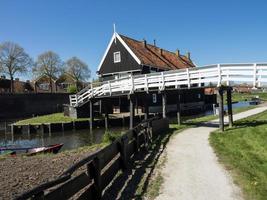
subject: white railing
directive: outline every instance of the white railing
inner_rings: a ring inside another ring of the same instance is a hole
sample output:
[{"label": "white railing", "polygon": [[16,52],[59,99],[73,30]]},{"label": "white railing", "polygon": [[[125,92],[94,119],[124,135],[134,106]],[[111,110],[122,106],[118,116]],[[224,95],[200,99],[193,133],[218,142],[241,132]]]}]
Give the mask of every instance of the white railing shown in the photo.
[{"label": "white railing", "polygon": [[246,63],[242,64],[220,64],[201,67],[176,70],[133,76],[125,78],[92,84],[75,95],[70,95],[70,105],[77,107],[82,105],[92,98],[116,95],[128,93],[129,94],[138,91],[162,90],[170,88],[185,88],[208,87],[218,87],[222,85],[231,86],[236,84],[245,83],[255,87],[262,87],[267,86],[267,63],[257,63],[251,64]]}]

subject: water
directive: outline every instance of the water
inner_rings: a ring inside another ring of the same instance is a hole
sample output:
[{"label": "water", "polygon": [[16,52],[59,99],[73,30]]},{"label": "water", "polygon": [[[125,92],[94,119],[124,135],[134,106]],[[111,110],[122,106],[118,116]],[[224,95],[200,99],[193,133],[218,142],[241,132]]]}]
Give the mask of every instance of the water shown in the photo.
[{"label": "water", "polygon": [[[43,133],[31,134],[16,134],[12,135],[11,133],[0,133],[0,146],[8,147],[35,147],[42,146],[59,143],[64,143],[63,147],[62,147],[61,151],[73,149],[84,146],[94,144],[101,143],[103,134],[105,133],[105,129],[101,128],[93,129],[93,133],[88,130],[81,130],[61,132],[51,133],[50,137],[48,133],[41,134]],[[120,128],[112,128],[108,131],[113,132],[121,132],[126,130],[126,128]]]},{"label": "water", "polygon": [[[96,144],[101,142],[103,134],[105,133],[105,129],[101,128],[97,128],[99,129],[94,129],[92,133],[88,130],[81,130],[61,132],[52,133],[50,137],[48,133],[44,134],[39,133],[37,134],[16,134],[12,135],[11,133],[5,133],[2,131],[0,131],[0,146],[30,147],[35,147],[42,146],[59,143],[65,143],[61,150],[66,150],[75,149],[82,146]],[[245,107],[249,106],[249,101],[245,101],[243,102],[233,103],[233,108]],[[109,131],[114,132],[119,132],[126,131],[127,128],[118,127],[109,129]],[[201,116],[205,115],[209,115],[213,114],[213,110],[207,111],[203,114]],[[4,129],[4,125],[0,123],[0,129]],[[227,106],[225,106],[224,109],[227,110]]]}]

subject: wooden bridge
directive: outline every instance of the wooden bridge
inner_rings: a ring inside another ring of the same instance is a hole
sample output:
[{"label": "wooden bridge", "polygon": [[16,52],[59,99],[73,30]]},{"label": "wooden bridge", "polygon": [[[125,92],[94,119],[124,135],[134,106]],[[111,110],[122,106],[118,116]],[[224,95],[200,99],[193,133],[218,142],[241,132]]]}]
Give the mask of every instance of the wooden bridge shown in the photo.
[{"label": "wooden bridge", "polygon": [[[223,131],[223,92],[227,90],[228,109],[230,116],[229,122],[231,127],[232,123],[231,87],[238,84],[245,83],[254,87],[254,88],[267,86],[267,63],[242,63],[240,64],[219,64],[193,68],[160,72],[155,73],[132,76],[125,78],[102,82],[92,84],[75,95],[70,95],[70,105],[77,108],[89,102],[90,104],[90,116],[92,120],[91,127],[93,127],[93,104],[96,100],[114,96],[119,96],[128,95],[130,103],[130,128],[132,128],[134,123],[133,121],[134,115],[134,95],[140,93],[147,93],[157,91],[162,93],[162,109],[163,117],[166,117],[166,97],[165,92],[170,90],[178,92],[177,95],[179,96],[179,91],[186,89],[212,87],[218,88],[217,89],[219,107],[219,112],[221,128]],[[177,114],[179,124],[180,122],[180,106],[179,97],[178,98],[177,107],[178,109]],[[147,119],[148,112],[148,108],[145,107],[145,116]]]}]

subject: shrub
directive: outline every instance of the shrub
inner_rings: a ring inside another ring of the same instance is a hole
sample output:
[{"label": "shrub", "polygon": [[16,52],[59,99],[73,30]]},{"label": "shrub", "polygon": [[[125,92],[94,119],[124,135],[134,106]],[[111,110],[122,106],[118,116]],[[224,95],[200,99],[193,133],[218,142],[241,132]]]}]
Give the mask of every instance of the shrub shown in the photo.
[{"label": "shrub", "polygon": [[72,85],[70,85],[67,90],[69,93],[77,93],[77,91],[78,91],[76,86]]}]

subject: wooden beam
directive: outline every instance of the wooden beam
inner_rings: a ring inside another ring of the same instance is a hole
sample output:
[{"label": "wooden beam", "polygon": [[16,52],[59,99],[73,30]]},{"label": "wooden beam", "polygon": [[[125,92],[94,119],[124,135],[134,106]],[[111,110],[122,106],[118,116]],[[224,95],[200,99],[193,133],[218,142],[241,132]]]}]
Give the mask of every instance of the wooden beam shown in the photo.
[{"label": "wooden beam", "polygon": [[232,88],[228,88],[227,91],[227,99],[228,115],[229,123],[229,127],[232,127],[233,125],[233,119],[232,104]]},{"label": "wooden beam", "polygon": [[89,108],[90,112],[89,110],[90,114],[90,131],[92,131],[94,124],[94,108],[93,103],[94,103],[92,99],[90,101],[89,99],[89,104],[90,110]]},{"label": "wooden beam", "polygon": [[130,122],[130,128],[131,130],[134,126],[134,122],[135,110],[135,105],[134,107],[135,102],[135,98],[134,94],[131,94],[129,97],[130,106],[129,104],[130,120],[129,118]]},{"label": "wooden beam", "polygon": [[144,118],[146,121],[149,117],[149,94],[145,94],[144,99],[145,100],[144,103]]},{"label": "wooden beam", "polygon": [[166,112],[167,100],[166,93],[164,92],[162,92],[162,117],[165,118],[166,118]]},{"label": "wooden beam", "polygon": [[223,90],[220,86],[220,88],[218,88],[217,93],[217,99],[219,106],[219,126],[222,132],[223,130],[224,132],[224,114],[223,99]]},{"label": "wooden beam", "polygon": [[180,100],[180,92],[178,92],[177,97],[177,124],[180,125],[181,125],[181,115]]}]

